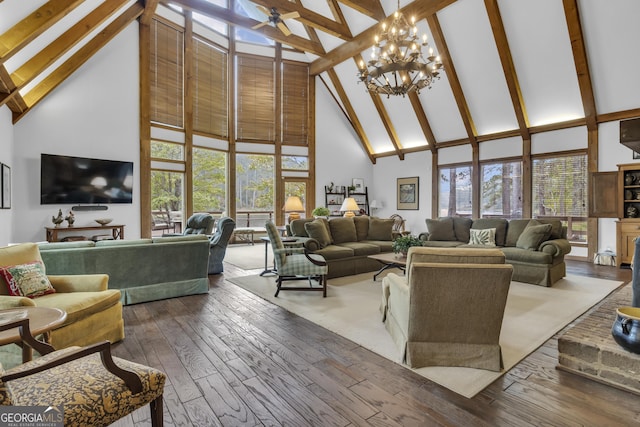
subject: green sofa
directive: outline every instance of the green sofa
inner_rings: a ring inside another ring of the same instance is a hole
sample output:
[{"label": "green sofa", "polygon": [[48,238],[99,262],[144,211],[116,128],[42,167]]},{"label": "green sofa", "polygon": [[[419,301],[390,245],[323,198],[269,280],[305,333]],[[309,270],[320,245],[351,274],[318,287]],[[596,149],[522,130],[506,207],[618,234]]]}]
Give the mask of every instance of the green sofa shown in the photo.
[{"label": "green sofa", "polygon": [[288,227],[288,234],[304,244],[305,248],[312,253],[322,255],[328,263],[328,278],[352,275],[379,270],[383,266],[380,262],[366,257],[370,255],[386,252],[392,252],[392,243],[394,235],[392,230],[394,219],[383,219],[366,216],[356,216],[349,218],[341,217],[328,220],[311,218],[305,219],[293,220]]},{"label": "green sofa", "polygon": [[[490,218],[472,219],[460,217],[443,217],[438,219],[427,219],[426,223],[428,231],[420,234],[423,246],[448,248],[457,247],[498,247],[505,255],[506,263],[513,265],[513,280],[515,281],[549,287],[566,275],[566,265],[563,258],[572,250],[567,237],[567,230],[560,220],[552,219],[514,219]],[[484,245],[480,244],[482,237],[489,238]],[[491,234],[485,231],[495,229]]]},{"label": "green sofa", "polygon": [[203,294],[208,292],[208,266],[210,242],[206,235],[191,235],[182,237],[161,237],[150,239],[91,241],[44,243],[39,245],[40,253],[45,265],[47,274],[58,275],[95,274],[102,273],[109,275],[109,289],[118,289],[121,293],[121,302],[125,305],[195,294]]}]

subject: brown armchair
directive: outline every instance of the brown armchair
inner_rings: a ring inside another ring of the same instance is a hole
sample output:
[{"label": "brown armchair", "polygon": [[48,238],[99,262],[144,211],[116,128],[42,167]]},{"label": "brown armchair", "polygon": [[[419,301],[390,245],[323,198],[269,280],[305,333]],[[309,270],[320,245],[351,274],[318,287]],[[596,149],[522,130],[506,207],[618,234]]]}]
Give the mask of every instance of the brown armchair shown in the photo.
[{"label": "brown armchair", "polygon": [[0,405],[6,406],[49,407],[62,407],[62,412],[49,412],[55,417],[64,415],[64,425],[106,426],[127,415],[140,407],[150,404],[152,426],[163,426],[163,393],[166,376],[162,371],[111,356],[110,343],[106,341],[87,347],[73,347],[56,351],[49,345],[34,338],[29,329],[29,319],[25,318],[8,322],[0,325],[0,331],[18,328],[23,345],[28,345],[44,356],[3,372],[0,378]]},{"label": "brown armchair", "polygon": [[506,301],[513,270],[512,265],[504,264],[505,256],[499,249],[484,249],[411,247],[407,259],[406,277],[391,273],[383,279],[382,318],[388,331],[401,351],[403,362],[414,368],[429,366],[461,366],[500,371],[503,365],[499,339]]}]

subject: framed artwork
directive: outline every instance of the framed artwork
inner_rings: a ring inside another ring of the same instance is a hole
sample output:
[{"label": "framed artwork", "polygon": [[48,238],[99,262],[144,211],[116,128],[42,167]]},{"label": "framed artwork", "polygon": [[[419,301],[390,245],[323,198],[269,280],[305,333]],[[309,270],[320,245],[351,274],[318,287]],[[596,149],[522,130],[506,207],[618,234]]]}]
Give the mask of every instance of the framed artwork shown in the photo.
[{"label": "framed artwork", "polygon": [[353,178],[352,181],[352,186],[356,187],[355,188],[354,192],[360,193],[364,192],[364,180],[359,178]]},{"label": "framed artwork", "polygon": [[2,197],[2,209],[11,209],[11,170],[9,166],[3,164],[1,165]]},{"label": "framed artwork", "polygon": [[419,202],[419,177],[408,177],[406,178],[397,178],[397,210],[418,210]]},{"label": "framed artwork", "polygon": [[640,159],[640,153],[639,153],[635,151],[633,151],[633,159]]}]

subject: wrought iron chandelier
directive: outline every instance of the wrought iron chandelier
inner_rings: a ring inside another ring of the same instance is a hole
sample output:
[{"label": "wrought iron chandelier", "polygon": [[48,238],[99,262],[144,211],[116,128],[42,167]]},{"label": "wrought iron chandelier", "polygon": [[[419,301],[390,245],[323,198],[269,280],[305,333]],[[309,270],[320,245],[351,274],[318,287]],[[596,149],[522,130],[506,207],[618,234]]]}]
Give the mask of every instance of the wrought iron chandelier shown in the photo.
[{"label": "wrought iron chandelier", "polygon": [[[380,34],[375,36],[375,44],[372,48],[371,58],[365,67],[364,61],[360,61],[358,78],[365,84],[368,91],[380,94],[393,95],[405,95],[412,92],[420,93],[420,90],[426,87],[430,88],[434,80],[439,78],[439,72],[442,68],[442,63],[439,56],[435,56],[433,47],[429,46],[426,33],[419,39],[415,22],[415,17],[411,17],[411,26],[400,11],[400,4],[398,0],[398,8],[389,27],[386,22],[381,23],[382,29]],[[428,57],[424,57],[422,51],[423,46],[428,49]]]}]

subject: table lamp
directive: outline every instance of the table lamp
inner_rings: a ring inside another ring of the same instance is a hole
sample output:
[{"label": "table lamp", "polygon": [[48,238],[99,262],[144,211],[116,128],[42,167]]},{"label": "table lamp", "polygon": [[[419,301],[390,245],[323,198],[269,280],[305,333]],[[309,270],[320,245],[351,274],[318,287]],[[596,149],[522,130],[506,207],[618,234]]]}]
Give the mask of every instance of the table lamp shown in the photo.
[{"label": "table lamp", "polygon": [[304,208],[300,198],[297,196],[289,196],[286,201],[283,210],[289,214],[288,219],[289,224],[293,220],[301,218],[299,212],[304,212]]},{"label": "table lamp", "polygon": [[354,211],[359,211],[360,209],[355,199],[353,198],[345,198],[341,206],[340,211],[344,211],[345,212],[343,216],[346,217],[353,217],[355,216]]},{"label": "table lamp", "polygon": [[381,201],[373,200],[372,200],[370,204],[370,208],[374,213],[379,209],[383,208],[383,204]]}]

